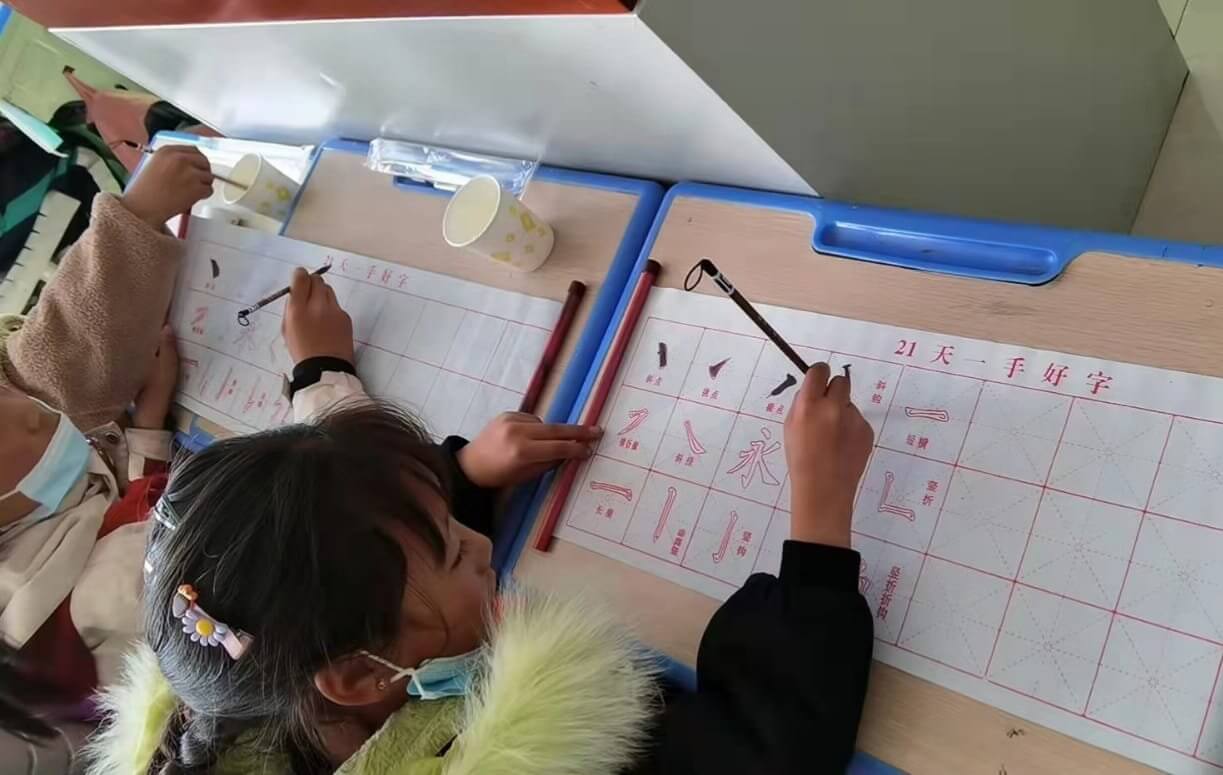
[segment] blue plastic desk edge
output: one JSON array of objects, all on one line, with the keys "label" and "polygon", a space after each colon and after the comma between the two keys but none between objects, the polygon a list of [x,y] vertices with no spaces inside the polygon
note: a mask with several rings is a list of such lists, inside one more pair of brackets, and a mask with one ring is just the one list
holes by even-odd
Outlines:
[{"label": "blue plastic desk edge", "polygon": [[0,34],[2,34],[12,14],[12,8],[3,3],[0,3]]},{"label": "blue plastic desk edge", "polygon": [[1109,233],[950,216],[854,204],[801,196],[683,181],[670,189],[660,211],[667,214],[676,198],[691,197],[769,209],[805,213],[813,217],[812,248],[826,254],[965,277],[1038,285],[1054,280],[1077,256],[1090,251],[1101,251],[1133,257],[1164,259],[1191,264],[1223,267],[1223,246],[1198,244]]}]

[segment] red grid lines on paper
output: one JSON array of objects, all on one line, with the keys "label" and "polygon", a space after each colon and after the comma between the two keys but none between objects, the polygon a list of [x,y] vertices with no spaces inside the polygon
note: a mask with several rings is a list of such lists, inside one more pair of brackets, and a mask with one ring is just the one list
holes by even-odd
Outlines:
[{"label": "red grid lines on paper", "polygon": [[[1164,457],[1173,428],[1173,421],[1182,415],[1151,410],[1097,397],[1072,396],[1057,391],[1011,383],[850,353],[840,353],[849,358],[889,364],[900,368],[898,384],[903,383],[907,374],[914,371],[972,379],[980,388],[968,419],[965,434],[941,484],[944,490],[926,544],[919,549],[905,543],[897,543],[886,535],[864,530],[855,524],[854,535],[867,536],[883,544],[921,555],[920,565],[907,599],[894,601],[892,609],[902,604],[905,608],[901,624],[894,636],[880,641],[915,656],[988,682],[993,686],[1054,708],[1107,729],[1111,729],[1199,761],[1218,764],[1202,757],[1203,739],[1208,733],[1207,721],[1215,701],[1213,684],[1208,699],[1192,719],[1196,740],[1171,742],[1159,732],[1144,734],[1141,728],[1126,729],[1107,716],[1096,718],[1106,710],[1092,705],[1111,640],[1117,636],[1115,624],[1119,620],[1167,634],[1163,637],[1179,638],[1209,646],[1205,658],[1210,660],[1210,671],[1216,685],[1223,670],[1223,637],[1206,635],[1152,620],[1148,617],[1124,609],[1125,599],[1124,593],[1142,532],[1151,515],[1185,525],[1207,528],[1212,533],[1223,531],[1223,527],[1202,523],[1172,515],[1164,515],[1152,508],[1151,498],[1164,466]],[[1080,697],[1081,708],[1067,706],[992,677],[990,672],[1000,667],[995,664],[998,648],[1014,604],[1017,588],[1083,606],[1108,616],[1107,630],[1095,656],[1095,673],[1085,697]],[[1073,589],[1051,589],[1039,582],[1021,580],[1034,538],[1045,515],[1046,498],[1062,496],[1101,506],[1130,510],[1139,514],[1138,530],[1130,547],[1124,573],[1109,606],[1075,594]],[[952,486],[958,471],[1009,481],[1039,490],[1034,513],[1026,529],[1018,562],[1010,574],[1002,574],[941,554],[930,546],[938,532],[950,499]],[[906,642],[911,626],[912,600],[918,596],[931,558],[941,563],[992,579],[998,585],[1006,585],[1009,591],[996,621],[983,622],[993,628],[992,643],[988,643],[988,659],[969,669]],[[985,388],[992,385],[1002,387],[1000,402],[1016,395],[1005,391],[1023,391],[1057,397],[1068,401],[1051,456],[1039,481],[986,470],[961,459],[976,423]],[[1146,500],[1128,499],[1124,492],[1113,498],[1109,490],[1100,489],[1108,473],[1109,454],[1125,455],[1124,447],[1110,448],[1104,437],[1100,437],[1100,459],[1094,458],[1095,448],[1085,449],[1082,442],[1067,439],[1067,430],[1073,425],[1091,428],[1095,407],[1103,407],[1112,412],[1136,412],[1148,416],[1143,421],[1163,434],[1162,445],[1148,482],[1144,482]],[[769,509],[767,532],[772,529],[775,520],[788,516],[788,505],[780,503],[782,494],[788,487],[788,474],[771,503],[747,493],[729,492],[713,483],[690,480],[670,471],[658,471],[653,463],[645,465],[621,460],[619,462],[644,471],[647,477],[664,476],[704,490],[704,497],[694,528],[704,519],[705,505],[711,494],[739,498]],[[725,414],[727,423],[732,425],[741,418],[777,422],[779,417],[763,416],[744,407],[749,398],[746,394],[733,409],[716,407],[717,411]],[[683,402],[708,405],[702,401],[645,386],[624,384],[621,373],[617,394],[626,390],[650,392],[673,401],[672,414]],[[1059,459],[1067,448],[1075,450],[1076,460],[1087,466],[1089,471],[1098,471],[1098,481],[1087,489],[1076,477],[1081,475],[1074,465],[1063,460],[1059,470]],[[569,525],[599,540],[659,559],[624,542],[624,537],[637,515],[635,511],[629,517],[618,539],[594,533],[568,521]],[[690,324],[651,315],[648,319],[699,330],[703,339],[708,332],[757,339],[766,347],[773,346],[761,337]],[[937,457],[923,449],[879,445],[878,449],[920,460],[938,461]],[[717,581],[728,596],[738,585],[691,567],[686,561],[690,540],[680,566],[686,571]],[[885,419],[878,436],[883,436],[889,423],[895,420],[893,407],[898,391],[894,390],[886,401]],[[751,566],[754,572],[761,569],[763,555],[759,548]],[[922,412],[919,416],[937,417],[942,423],[946,413]],[[637,349],[653,347],[643,338],[637,343]],[[684,385],[697,362],[694,357],[685,376]],[[1187,417],[1187,419],[1215,424],[1220,422],[1203,418]],[[1140,431],[1139,435],[1146,434],[1143,444],[1151,443],[1150,432]],[[1118,477],[1125,470],[1122,465],[1115,465]],[[821,349],[795,342],[795,346]],[[833,350],[833,360],[835,365],[837,351]],[[860,489],[858,500],[864,500]]]}]

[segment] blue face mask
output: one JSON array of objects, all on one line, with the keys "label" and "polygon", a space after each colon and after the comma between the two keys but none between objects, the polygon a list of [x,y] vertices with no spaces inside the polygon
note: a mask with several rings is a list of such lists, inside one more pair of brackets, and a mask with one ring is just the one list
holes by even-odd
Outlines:
[{"label": "blue face mask", "polygon": [[[480,650],[476,649],[465,654],[426,660],[415,668],[404,668],[369,652],[360,652],[366,657],[396,672],[386,683],[391,684],[408,677],[407,693],[423,700],[431,700],[467,694],[480,657]],[[381,681],[379,688],[385,688]]]},{"label": "blue face mask", "polygon": [[49,519],[55,515],[64,499],[85,472],[87,467],[91,448],[87,439],[64,414],[60,413],[57,428],[48,446],[33,469],[24,476],[13,489],[1,496],[0,500],[18,493],[39,504],[34,511],[0,530],[0,536],[18,526],[27,526]]}]

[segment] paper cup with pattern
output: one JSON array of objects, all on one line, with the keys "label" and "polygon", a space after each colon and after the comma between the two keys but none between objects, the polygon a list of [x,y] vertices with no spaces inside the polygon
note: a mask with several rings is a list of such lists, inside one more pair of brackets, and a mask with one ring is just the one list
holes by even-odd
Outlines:
[{"label": "paper cup with pattern", "polygon": [[298,184],[258,154],[245,154],[226,177],[241,185],[223,182],[221,194],[225,203],[238,206],[279,221],[287,220],[293,200],[299,188]]},{"label": "paper cup with pattern", "polygon": [[497,180],[490,176],[478,176],[470,180],[454,194],[446,209],[443,219],[443,237],[449,245],[475,251],[510,269],[527,272],[537,269],[548,257],[554,245],[554,230],[510,193],[502,188]]}]

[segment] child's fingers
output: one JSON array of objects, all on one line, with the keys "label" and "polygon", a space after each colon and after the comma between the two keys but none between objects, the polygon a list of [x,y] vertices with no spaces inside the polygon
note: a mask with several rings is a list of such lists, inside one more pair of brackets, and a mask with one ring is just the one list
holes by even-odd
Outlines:
[{"label": "child's fingers", "polygon": [[543,421],[537,415],[525,412],[512,411],[501,413],[500,418],[507,422],[534,424],[539,424]]},{"label": "child's fingers", "polygon": [[309,301],[312,289],[311,276],[304,268],[298,267],[293,270],[290,285],[290,290],[291,300],[297,301],[301,303]]},{"label": "child's fingers", "polygon": [[184,146],[185,150],[181,156],[182,161],[191,167],[207,173],[211,176],[211,166],[209,161],[205,155],[196,148]]},{"label": "child's fingers", "polygon": [[602,429],[596,427],[572,424],[541,423],[531,424],[523,429],[529,438],[544,440],[560,440],[593,441],[601,437],[603,433]]},{"label": "child's fingers", "polygon": [[827,390],[827,397],[838,404],[846,404],[850,403],[851,389],[851,385],[849,377],[845,375],[838,375],[830,381]]},{"label": "child's fingers", "polygon": [[308,274],[308,278],[310,285],[310,292],[309,301],[312,308],[317,310],[325,307],[330,303],[334,301],[334,296],[333,292],[329,294],[330,289],[321,276],[313,274]]},{"label": "child's fingers", "polygon": [[826,394],[830,372],[829,364],[825,362],[818,362],[810,367],[801,386],[795,403],[808,402],[819,399]]},{"label": "child's fingers", "polygon": [[588,457],[592,454],[592,450],[588,443],[576,441],[535,441],[523,448],[523,456],[528,463],[563,460]]}]

